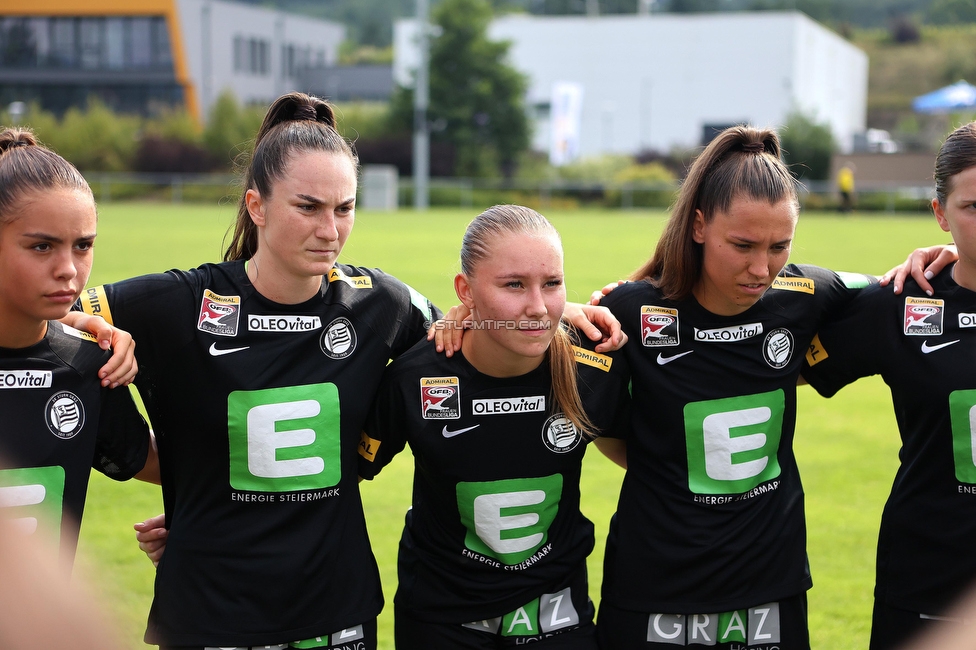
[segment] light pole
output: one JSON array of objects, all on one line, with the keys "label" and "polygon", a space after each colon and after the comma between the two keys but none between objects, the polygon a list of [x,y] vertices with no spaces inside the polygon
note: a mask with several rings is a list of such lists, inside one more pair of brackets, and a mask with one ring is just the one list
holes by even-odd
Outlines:
[{"label": "light pole", "polygon": [[417,0],[418,43],[419,59],[415,78],[414,99],[413,171],[414,183],[414,206],[416,210],[426,210],[429,206],[429,158],[430,154],[429,131],[427,112],[429,101],[429,47],[428,0]]}]

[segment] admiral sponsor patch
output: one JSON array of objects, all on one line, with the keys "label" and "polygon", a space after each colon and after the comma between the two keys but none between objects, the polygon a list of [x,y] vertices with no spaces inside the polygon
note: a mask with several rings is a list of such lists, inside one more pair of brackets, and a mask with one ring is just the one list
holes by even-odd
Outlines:
[{"label": "admiral sponsor patch", "polygon": [[73,438],[83,428],[85,421],[85,412],[83,404],[77,396],[67,390],[55,394],[49,399],[45,407],[46,415],[46,422],[50,431],[56,436],[63,439]]},{"label": "admiral sponsor patch", "polygon": [[325,355],[336,360],[348,357],[355,351],[358,340],[355,329],[348,319],[341,317],[331,322],[320,337],[320,347]]},{"label": "admiral sponsor patch", "polygon": [[42,389],[51,387],[53,383],[53,371],[47,370],[0,370],[0,390],[5,389],[26,389],[37,388]]},{"label": "admiral sponsor patch", "polygon": [[695,328],[694,333],[696,341],[709,342],[716,342],[720,343],[742,341],[759,335],[763,333],[763,327],[762,323],[749,323],[729,327],[713,329],[702,330]]},{"label": "admiral sponsor patch", "polygon": [[96,336],[87,332],[76,329],[67,325],[62,324],[62,328],[65,334],[84,340],[97,343],[98,340]]},{"label": "admiral sponsor patch", "polygon": [[421,378],[420,382],[421,388],[421,398],[422,418],[427,419],[460,419],[460,398],[459,381],[457,377],[437,377],[435,378]]},{"label": "admiral sponsor patch", "polygon": [[590,366],[598,368],[608,373],[612,365],[613,359],[609,356],[593,352],[577,346],[572,346],[574,357],[577,363],[581,363]]},{"label": "admiral sponsor patch", "polygon": [[361,456],[370,462],[374,462],[376,453],[382,441],[372,439],[364,430],[361,434],[361,439],[358,450],[360,456]]},{"label": "admiral sponsor patch", "polygon": [[582,438],[581,432],[563,413],[558,413],[548,418],[542,429],[543,444],[551,451],[557,453],[566,453],[577,447]]},{"label": "admiral sponsor patch", "polygon": [[976,313],[958,313],[958,326],[961,328],[976,328]]},{"label": "admiral sponsor patch", "polygon": [[367,276],[347,276],[337,268],[333,268],[328,275],[328,282],[341,281],[354,288],[371,289],[373,285],[371,277]]},{"label": "admiral sponsor patch", "polygon": [[814,294],[815,292],[815,282],[812,278],[789,277],[776,277],[769,288],[774,289]]},{"label": "admiral sponsor patch", "polygon": [[316,330],[322,327],[321,319],[317,316],[295,315],[247,315],[248,331],[273,332],[304,332]]},{"label": "admiral sponsor patch", "polygon": [[472,414],[477,415],[501,415],[544,411],[546,407],[546,400],[544,395],[537,396],[526,396],[514,398],[484,399],[472,400]]},{"label": "admiral sponsor patch", "polygon": [[815,335],[809,346],[805,356],[807,363],[811,366],[813,366],[829,357],[829,355],[819,339],[819,335]]},{"label": "admiral sponsor patch", "polygon": [[927,298],[906,297],[905,301],[904,322],[904,334],[911,336],[934,336],[941,335],[943,331],[944,300]]},{"label": "admiral sponsor patch", "polygon": [[241,300],[239,296],[221,296],[205,288],[198,320],[197,330],[221,336],[233,337],[237,335],[239,321]]},{"label": "admiral sponsor patch", "polygon": [[765,361],[773,368],[780,369],[786,366],[790,361],[792,357],[794,346],[794,340],[790,331],[784,328],[778,328],[773,330],[767,335],[763,345],[763,353]]},{"label": "admiral sponsor patch", "polygon": [[643,305],[641,309],[641,324],[640,328],[642,345],[646,347],[652,347],[675,346],[679,345],[678,316],[678,310],[669,308]]},{"label": "admiral sponsor patch", "polygon": [[102,317],[108,324],[113,324],[112,316],[104,286],[100,285],[85,290],[81,297],[81,306],[83,311],[88,314]]}]

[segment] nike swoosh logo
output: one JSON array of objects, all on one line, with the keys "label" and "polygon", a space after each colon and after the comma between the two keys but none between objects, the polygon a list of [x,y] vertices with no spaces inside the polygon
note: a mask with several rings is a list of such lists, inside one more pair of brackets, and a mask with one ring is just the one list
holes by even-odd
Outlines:
[{"label": "nike swoosh logo", "polygon": [[936,345],[930,346],[927,341],[923,341],[921,346],[921,350],[923,354],[927,354],[949,346],[959,342],[959,340],[955,340]]},{"label": "nike swoosh logo", "polygon": [[213,356],[220,356],[248,349],[249,346],[240,347],[236,348],[220,349],[216,347],[216,343],[212,343],[209,349],[209,353]]},{"label": "nike swoosh logo", "polygon": [[445,438],[450,438],[458,435],[472,430],[480,426],[480,424],[454,431],[450,431],[445,425],[443,428],[442,433]]},{"label": "nike swoosh logo", "polygon": [[658,353],[657,360],[658,365],[664,365],[693,352],[693,349],[685,352],[681,353],[668,357],[664,357],[662,353]]}]

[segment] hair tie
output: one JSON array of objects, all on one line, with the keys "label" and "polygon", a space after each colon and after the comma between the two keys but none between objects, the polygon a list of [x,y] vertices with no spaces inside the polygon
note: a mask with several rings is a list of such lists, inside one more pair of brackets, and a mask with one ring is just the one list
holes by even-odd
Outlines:
[{"label": "hair tie", "polygon": [[31,146],[30,145],[30,143],[26,141],[21,140],[17,140],[11,142],[8,148],[21,147]]},{"label": "hair tie", "polygon": [[760,154],[765,153],[765,144],[762,142],[750,142],[742,145],[742,150],[747,153]]},{"label": "hair tie", "polygon": [[318,116],[315,107],[308,104],[302,104],[296,108],[293,116],[295,120],[299,120],[318,121]]}]

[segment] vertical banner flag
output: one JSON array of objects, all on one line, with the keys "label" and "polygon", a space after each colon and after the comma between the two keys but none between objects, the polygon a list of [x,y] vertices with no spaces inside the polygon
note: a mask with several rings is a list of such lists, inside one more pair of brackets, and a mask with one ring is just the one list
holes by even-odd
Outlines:
[{"label": "vertical banner flag", "polygon": [[582,104],[583,98],[583,84],[572,82],[555,82],[552,88],[550,123],[551,127],[550,150],[549,155],[551,164],[558,166],[569,163],[579,157]]}]

